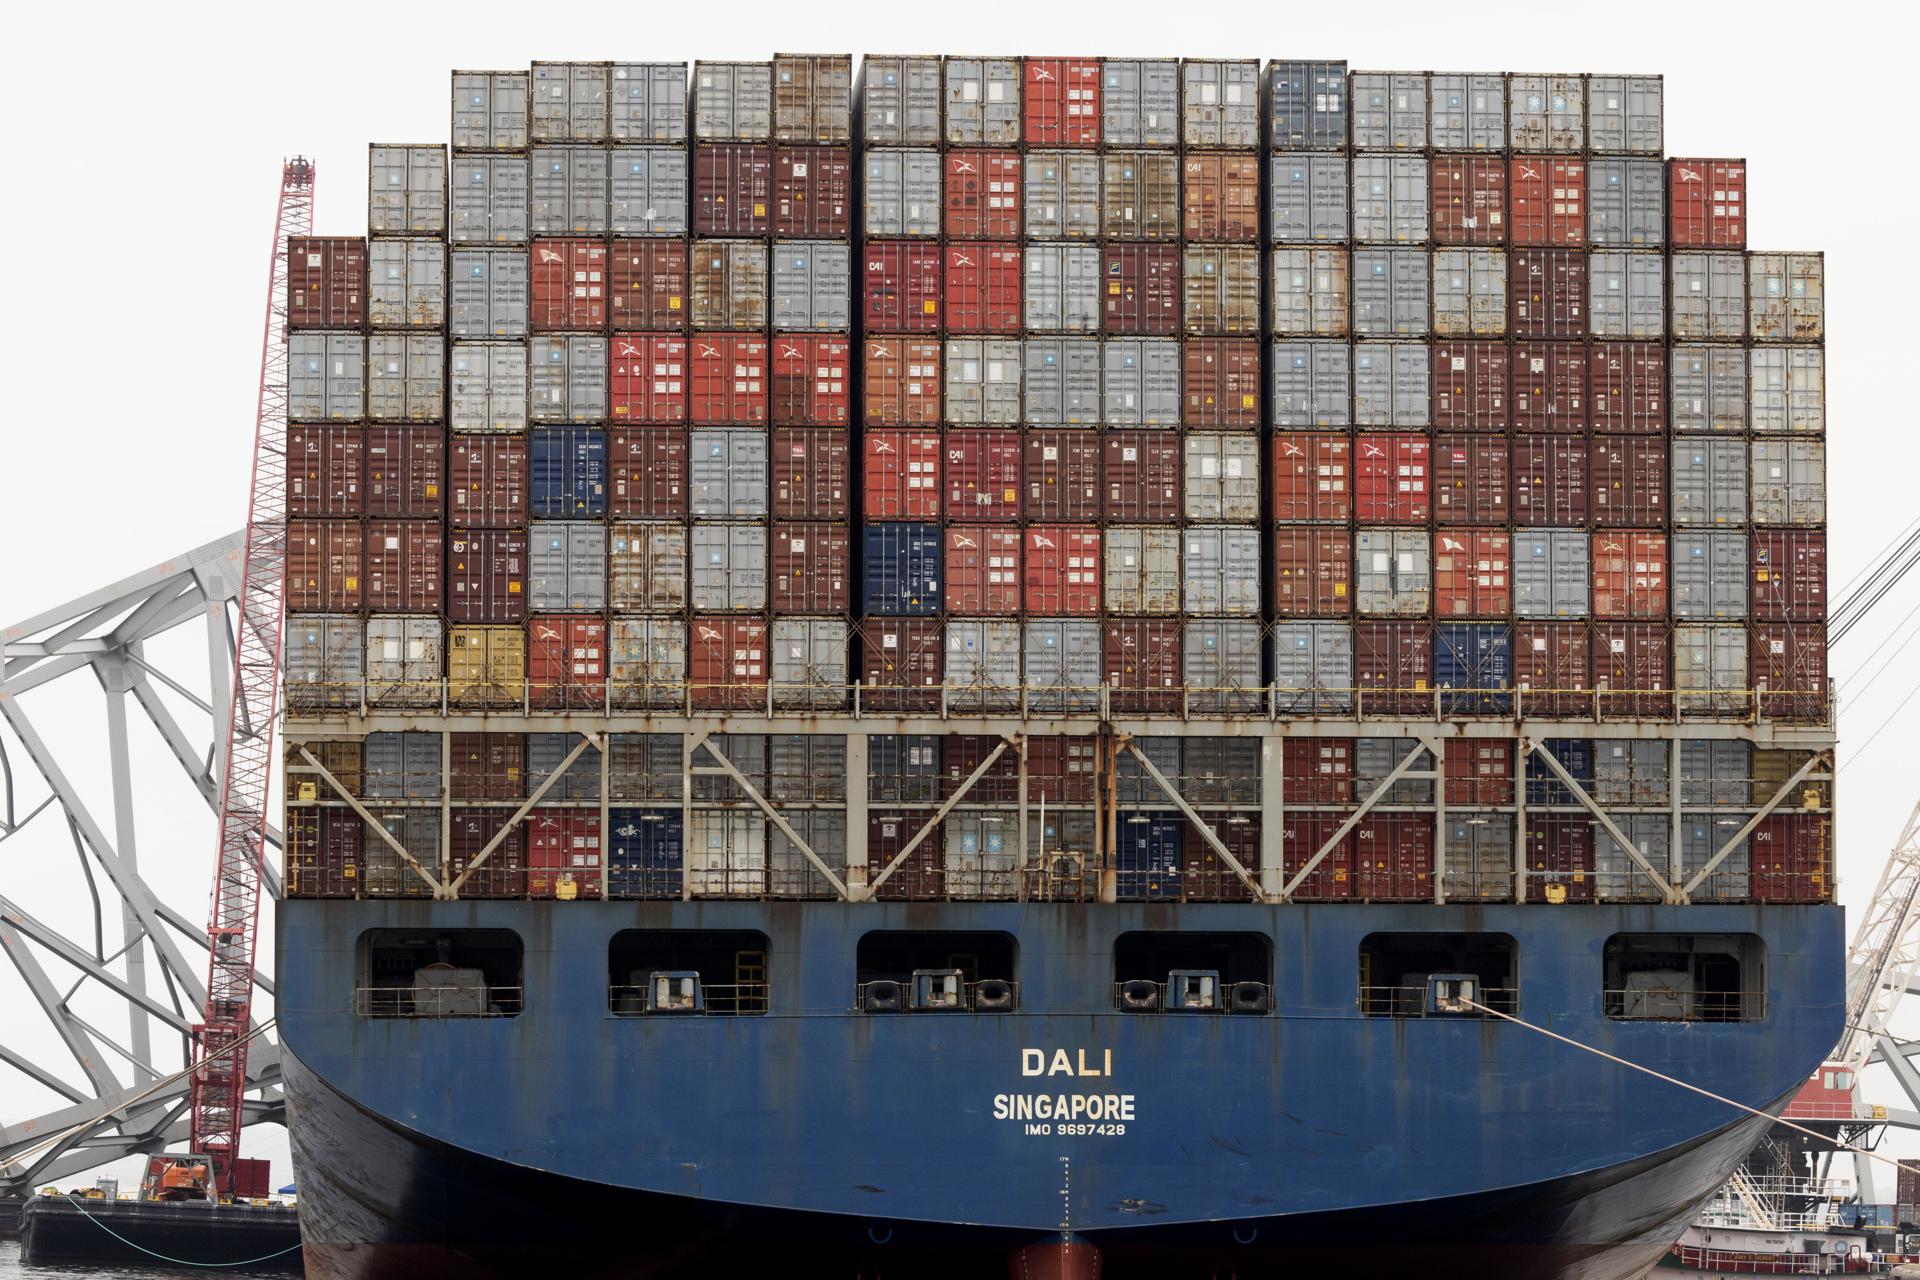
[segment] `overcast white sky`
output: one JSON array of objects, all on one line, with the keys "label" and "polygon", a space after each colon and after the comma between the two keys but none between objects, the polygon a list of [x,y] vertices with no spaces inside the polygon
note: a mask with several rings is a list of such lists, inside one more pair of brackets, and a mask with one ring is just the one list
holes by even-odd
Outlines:
[{"label": "overcast white sky", "polygon": [[[1041,5],[979,0],[964,5],[566,4],[371,5],[336,1],[323,5],[39,5],[12,19],[9,158],[15,197],[0,203],[8,270],[1,324],[9,411],[0,443],[0,624],[9,623],[234,529],[243,521],[268,237],[280,157],[298,151],[318,160],[320,232],[362,234],[367,143],[446,140],[450,68],[522,67],[534,59],[764,59],[777,50],[1346,58],[1353,67],[1664,73],[1668,154],[1747,157],[1752,247],[1827,251],[1832,582],[1837,590],[1912,518],[1920,436],[1903,387],[1915,333],[1908,269],[1915,170],[1899,152],[1912,109],[1909,44],[1858,6],[1830,4],[1790,19],[1780,6],[1477,4],[1465,7],[1378,0],[1372,5]],[[1917,631],[1905,617],[1920,601],[1917,582],[1835,650],[1843,697],[1844,819],[1839,828],[1843,898],[1857,910],[1918,791],[1912,756],[1920,709],[1920,651],[1912,650],[1863,690],[1868,674]],[[188,918],[202,918],[211,865],[212,825],[160,751],[140,750],[154,785],[144,794],[142,863]],[[63,831],[46,824],[0,847],[0,892],[79,931],[85,892]],[[0,972],[0,1040],[50,1064],[65,1059],[7,972]],[[0,1065],[0,1123],[44,1111],[53,1099]],[[51,716],[80,754],[94,741],[98,699],[80,699]],[[284,1140],[256,1142],[286,1181]],[[1890,718],[1869,751],[1853,755]]]}]

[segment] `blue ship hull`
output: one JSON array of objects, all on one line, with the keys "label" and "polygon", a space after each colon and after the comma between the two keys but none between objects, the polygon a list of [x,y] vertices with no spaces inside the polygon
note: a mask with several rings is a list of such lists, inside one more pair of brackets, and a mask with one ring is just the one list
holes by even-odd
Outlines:
[{"label": "blue ship hull", "polygon": [[[1652,1264],[1757,1137],[1764,1122],[1517,1027],[1482,1020],[1364,1018],[1356,1008],[1356,954],[1372,932],[1497,931],[1517,940],[1521,1017],[1761,1109],[1782,1105],[1839,1037],[1843,935],[1839,908],[1806,906],[1560,907],[727,903],[286,902],[280,904],[280,1014],[310,1276],[739,1274],[755,1266],[846,1276],[1000,1275],[1023,1246],[1068,1237],[1100,1248],[1106,1277],[1261,1276],[1312,1265],[1417,1266],[1423,1276],[1625,1278]],[[366,1020],[353,1013],[359,938],[375,927],[515,929],[525,943],[525,1010],[514,1018]],[[1602,948],[1620,932],[1752,933],[1766,940],[1767,1017],[1744,1023],[1619,1022],[1602,1014]],[[616,1018],[607,1011],[607,940],[625,928],[758,929],[770,938],[771,1012],[759,1017]],[[1005,930],[1020,943],[1021,1010],[1009,1015],[852,1013],[856,939],[869,929]],[[1134,929],[1259,930],[1272,938],[1275,1009],[1262,1016],[1107,1013],[1114,937]],[[1099,1095],[1106,1117],[1068,1132],[997,1114],[1002,1097]],[[1064,1049],[1074,1075],[1022,1075],[1037,1048],[1050,1065]]]}]

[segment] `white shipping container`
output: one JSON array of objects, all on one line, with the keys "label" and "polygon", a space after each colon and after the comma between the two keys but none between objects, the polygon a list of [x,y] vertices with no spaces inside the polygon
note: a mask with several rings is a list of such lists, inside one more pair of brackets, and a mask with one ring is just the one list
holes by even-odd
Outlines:
[{"label": "white shipping container", "polygon": [[[610,693],[613,705],[622,707],[670,709],[685,706],[687,662],[687,622],[671,617],[615,617],[609,626],[609,663]],[[673,754],[674,797],[679,796],[677,737]]]},{"label": "white shipping container", "polygon": [[949,426],[1015,425],[1020,422],[1021,369],[1022,345],[1018,339],[947,339],[944,349],[945,392],[944,421]]},{"label": "white shipping container", "polygon": [[949,619],[945,625],[945,682],[949,709],[980,713],[1018,710],[1023,644],[1022,625],[1017,621],[993,619]]},{"label": "white shipping container", "polygon": [[692,813],[685,844],[689,889],[693,897],[761,897],[767,892],[767,823],[763,816],[739,810],[696,808]]},{"label": "white shipping container", "polygon": [[368,314],[373,328],[413,327],[436,328],[444,324],[446,305],[446,249],[440,241],[415,239],[400,240],[375,238],[368,243]]},{"label": "white shipping container", "polygon": [[368,229],[370,234],[427,235],[443,233],[447,227],[447,160],[445,148],[439,144],[411,145],[375,145],[369,147]]},{"label": "white shipping container", "polygon": [[1184,469],[1183,508],[1187,520],[1252,521],[1260,519],[1259,440],[1257,436],[1238,434],[1188,433],[1183,438]]},{"label": "white shipping container", "polygon": [[367,655],[365,664],[368,705],[430,707],[440,704],[441,690],[443,625],[437,616],[383,615],[370,617],[366,624]]},{"label": "white shipping container", "polygon": [[843,619],[809,618],[775,618],[771,624],[769,640],[773,706],[778,709],[832,710],[846,707],[850,701],[849,676],[849,623]]},{"label": "white shipping container", "polygon": [[527,347],[519,343],[482,343],[452,342],[449,357],[449,426],[453,432],[524,431],[528,425]]},{"label": "white shipping container", "polygon": [[367,416],[374,421],[438,422],[444,418],[444,363],[446,344],[438,334],[377,333],[367,339]]},{"label": "white shipping container", "polygon": [[1178,528],[1151,526],[1108,526],[1104,531],[1104,561],[1103,594],[1107,613],[1130,616],[1172,616],[1181,610],[1181,537]]}]

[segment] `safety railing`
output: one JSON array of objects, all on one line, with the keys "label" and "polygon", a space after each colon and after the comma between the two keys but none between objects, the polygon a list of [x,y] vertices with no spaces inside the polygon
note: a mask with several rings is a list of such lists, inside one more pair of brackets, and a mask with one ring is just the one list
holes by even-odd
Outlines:
[{"label": "safety railing", "polygon": [[1672,1256],[1683,1267],[1706,1271],[1722,1271],[1748,1275],[1835,1275],[1851,1271],[1846,1257],[1823,1254],[1743,1252],[1677,1244],[1672,1248]]},{"label": "safety railing", "polygon": [[685,990],[672,984],[664,994],[650,983],[635,985],[609,985],[608,1011],[616,1016],[629,1017],[685,1014],[715,1016],[752,1016],[766,1014],[770,1000],[770,984],[763,982],[708,984],[703,982]]},{"label": "safety railing", "polygon": [[451,984],[447,985],[410,985],[356,987],[354,998],[355,1012],[363,1017],[405,1019],[442,1018],[490,1018],[513,1017],[523,1012],[523,988],[516,986]]},{"label": "safety railing", "polygon": [[1763,1020],[1767,1014],[1767,994],[1763,991],[1744,991],[1726,992],[1664,987],[1643,987],[1624,989],[1608,989],[1603,992],[1605,1014],[1610,1019],[1626,1021],[1736,1022]]},{"label": "safety railing", "polygon": [[[1360,1012],[1369,1017],[1408,1018],[1444,1017],[1452,1018],[1489,1016],[1470,1009],[1442,1008],[1426,985],[1408,986],[1384,986],[1370,985],[1360,987],[1357,1001]],[[1519,1011],[1518,989],[1509,987],[1483,987],[1478,988],[1473,997],[1475,1002],[1498,1013],[1514,1015]]]}]

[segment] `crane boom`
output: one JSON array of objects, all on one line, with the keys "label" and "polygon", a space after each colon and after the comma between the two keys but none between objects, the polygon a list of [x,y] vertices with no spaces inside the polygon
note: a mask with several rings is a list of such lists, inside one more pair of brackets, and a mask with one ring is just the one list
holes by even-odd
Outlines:
[{"label": "crane boom", "polygon": [[1871,1058],[1877,1038],[1887,1031],[1893,1012],[1920,968],[1920,806],[1917,802],[1891,852],[1850,947],[1847,964],[1846,1031],[1836,1061],[1857,1071]]}]

